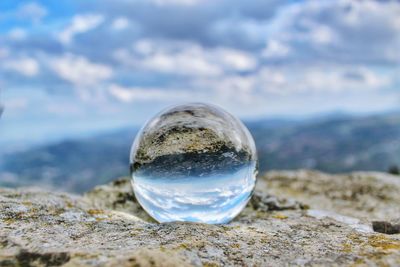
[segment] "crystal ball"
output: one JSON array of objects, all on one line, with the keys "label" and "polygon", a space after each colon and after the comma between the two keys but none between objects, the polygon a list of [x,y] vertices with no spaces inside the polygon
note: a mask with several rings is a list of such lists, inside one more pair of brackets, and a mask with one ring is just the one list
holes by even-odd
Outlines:
[{"label": "crystal ball", "polygon": [[137,135],[131,149],[130,161],[133,190],[138,201],[147,213],[159,222],[186,221],[214,224],[227,223],[240,213],[250,198],[255,187],[257,171],[257,156],[254,141],[250,133],[240,120],[218,107],[208,104],[195,103],[175,106],[163,111],[147,122]]}]

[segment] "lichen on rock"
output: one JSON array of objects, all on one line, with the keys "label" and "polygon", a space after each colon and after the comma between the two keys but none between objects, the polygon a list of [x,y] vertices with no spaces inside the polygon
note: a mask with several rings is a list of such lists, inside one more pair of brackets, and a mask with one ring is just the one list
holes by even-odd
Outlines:
[{"label": "lichen on rock", "polygon": [[[400,192],[393,178],[384,174],[363,173],[335,176],[311,171],[294,171],[290,172],[272,172],[260,177],[255,194],[243,212],[229,224],[217,225],[178,222],[161,224],[154,222],[141,208],[134,198],[128,178],[119,179],[107,185],[101,185],[81,196],[30,189],[0,189],[0,266],[254,266],[321,265],[325,266],[350,265],[400,265],[400,235],[376,233],[372,229],[372,221],[381,220],[396,224],[395,214],[398,197],[390,190],[384,197],[381,190],[390,186]],[[369,206],[360,206],[357,202],[367,203],[368,199],[380,209],[373,209]],[[361,225],[369,225],[371,231],[364,231],[354,226],[355,221]],[[390,213],[384,217],[385,206]],[[314,210],[327,210],[319,213]]]}]

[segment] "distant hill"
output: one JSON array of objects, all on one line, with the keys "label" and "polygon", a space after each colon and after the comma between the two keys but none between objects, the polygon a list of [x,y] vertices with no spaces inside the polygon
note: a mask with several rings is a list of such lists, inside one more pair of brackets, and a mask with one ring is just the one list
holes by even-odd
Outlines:
[{"label": "distant hill", "polygon": [[4,155],[0,167],[0,185],[12,187],[30,185],[38,185],[42,187],[53,188],[68,191],[73,191],[80,192],[119,176],[124,176],[128,175],[129,165],[128,161],[130,145],[136,133],[136,129],[131,130],[122,130],[114,133],[76,140],[68,140],[53,144],[32,148],[25,151]]},{"label": "distant hill", "polygon": [[[310,168],[334,173],[358,170],[368,170],[387,171],[392,165],[400,165],[400,114],[391,114],[358,118],[342,116],[334,118],[303,121],[275,120],[261,120],[246,123],[256,141],[260,164],[260,171],[272,169],[287,169]],[[68,191],[82,192],[98,184],[104,183],[119,176],[128,175],[128,161],[130,147],[136,133],[135,129],[125,129],[113,133],[77,140],[71,140],[30,149],[22,152],[12,153],[4,156],[0,168],[0,185],[13,187],[36,184],[36,185]]]},{"label": "distant hill", "polygon": [[400,164],[400,114],[392,114],[388,115],[374,116],[359,118],[341,118],[326,120],[310,121],[299,124],[271,129],[260,126],[251,127],[251,131],[256,141],[258,150],[261,170],[272,169],[287,169],[310,168],[333,173],[361,170],[370,170],[387,171],[391,166]]}]

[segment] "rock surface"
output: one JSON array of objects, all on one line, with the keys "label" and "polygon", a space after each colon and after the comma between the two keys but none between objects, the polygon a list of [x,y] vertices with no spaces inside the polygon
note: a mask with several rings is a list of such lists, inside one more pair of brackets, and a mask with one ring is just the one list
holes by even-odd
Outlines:
[{"label": "rock surface", "polygon": [[400,234],[384,234],[373,232],[372,221],[382,221],[394,224],[400,220],[400,177],[377,173],[355,173],[347,175],[331,175],[308,171],[270,172],[259,178],[256,193],[243,212],[231,223],[224,225],[210,225],[190,223],[176,223],[158,224],[151,219],[136,202],[127,179],[119,179],[108,185],[99,186],[82,196],[31,189],[0,189],[0,266],[226,266],[349,265],[379,265],[400,266]]}]

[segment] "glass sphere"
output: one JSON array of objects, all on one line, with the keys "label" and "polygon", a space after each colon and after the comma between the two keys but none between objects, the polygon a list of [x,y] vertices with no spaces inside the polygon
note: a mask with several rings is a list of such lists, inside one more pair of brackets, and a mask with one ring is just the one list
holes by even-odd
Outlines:
[{"label": "glass sphere", "polygon": [[253,138],[245,126],[236,118],[222,109],[211,105],[199,103],[180,105],[164,110],[149,121],[138,134],[132,146],[130,157],[132,181],[134,192],[137,199],[146,212],[159,222],[184,221],[210,223],[210,224],[227,223],[240,213],[250,198],[255,187],[257,170],[257,159],[256,150]]}]

